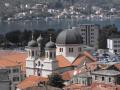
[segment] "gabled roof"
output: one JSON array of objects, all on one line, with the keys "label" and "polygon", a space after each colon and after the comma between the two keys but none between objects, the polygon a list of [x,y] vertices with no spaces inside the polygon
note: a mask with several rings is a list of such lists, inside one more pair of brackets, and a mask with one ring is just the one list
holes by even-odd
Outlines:
[{"label": "gabled roof", "polygon": [[85,51],[81,57],[81,55],[76,58],[72,64],[72,65],[76,66],[81,65],[79,64],[85,60],[89,60],[88,59],[92,61],[93,62],[97,61],[96,60],[90,53],[86,52]]},{"label": "gabled roof", "polygon": [[89,57],[92,61],[96,61],[96,57],[95,59],[89,52],[85,51],[84,54],[88,59]]},{"label": "gabled roof", "polygon": [[56,58],[56,59],[58,62],[58,66],[62,68],[65,67],[71,66],[71,63],[68,61],[70,60],[68,60],[63,56],[62,55],[58,55]]},{"label": "gabled roof", "polygon": [[80,63],[86,59],[86,56],[80,56],[71,64],[75,66],[76,66],[80,64]]},{"label": "gabled roof", "polygon": [[27,78],[17,85],[17,88],[22,89],[24,89],[35,86],[39,86],[37,85],[41,82],[47,82],[49,80],[47,78],[38,76],[31,76]]}]

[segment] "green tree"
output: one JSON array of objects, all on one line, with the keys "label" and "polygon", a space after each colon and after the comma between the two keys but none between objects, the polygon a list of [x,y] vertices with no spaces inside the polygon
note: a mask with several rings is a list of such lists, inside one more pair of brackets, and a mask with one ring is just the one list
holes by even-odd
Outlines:
[{"label": "green tree", "polygon": [[49,82],[48,80],[48,84],[55,87],[62,88],[64,87],[64,83],[63,85],[64,81],[61,76],[61,75],[58,74],[58,73],[55,73],[51,74],[49,77],[48,75]]}]

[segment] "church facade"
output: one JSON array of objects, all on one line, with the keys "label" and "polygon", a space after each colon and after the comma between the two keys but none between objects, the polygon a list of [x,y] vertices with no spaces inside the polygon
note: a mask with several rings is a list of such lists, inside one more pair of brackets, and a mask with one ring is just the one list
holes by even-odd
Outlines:
[{"label": "church facade", "polygon": [[50,41],[47,43],[46,44],[44,48],[46,50],[44,50],[45,55],[43,57],[41,54],[43,51],[42,52],[41,47],[43,40],[42,36],[40,35],[37,40],[34,40],[32,35],[32,40],[28,42],[28,47],[27,45],[26,49],[28,53],[28,56],[26,60],[26,76],[29,77],[31,75],[41,76],[46,77],[52,73],[56,72],[58,73],[62,73],[66,71],[68,71],[74,69],[74,65],[73,64],[79,56],[83,51],[83,40],[81,36],[78,32],[78,31],[73,29],[69,29],[61,32],[58,36],[55,44],[52,40],[50,35]]}]

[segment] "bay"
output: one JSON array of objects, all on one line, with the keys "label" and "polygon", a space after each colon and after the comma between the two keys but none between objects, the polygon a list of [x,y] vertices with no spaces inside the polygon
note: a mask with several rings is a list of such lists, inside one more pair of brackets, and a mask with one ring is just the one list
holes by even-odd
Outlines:
[{"label": "bay", "polygon": [[48,18],[44,19],[43,18],[39,19],[35,19],[27,20],[22,20],[6,21],[1,21],[0,24],[0,33],[5,33],[16,30],[22,30],[20,31],[27,30],[46,30],[51,28],[56,30],[63,29],[67,29],[67,28],[79,26],[79,24],[99,24],[101,27],[106,25],[115,24],[119,31],[120,29],[120,19],[115,19],[99,20],[85,20],[81,19],[83,20],[79,19],[56,19]]}]

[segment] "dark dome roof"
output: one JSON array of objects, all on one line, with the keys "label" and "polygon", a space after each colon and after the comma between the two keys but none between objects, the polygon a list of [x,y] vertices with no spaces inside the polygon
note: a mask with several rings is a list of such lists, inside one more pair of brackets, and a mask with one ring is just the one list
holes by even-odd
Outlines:
[{"label": "dark dome roof", "polygon": [[83,39],[78,31],[79,30],[70,29],[69,30],[65,30],[61,32],[58,36],[56,40],[56,44],[82,44],[83,43]]},{"label": "dark dome roof", "polygon": [[37,42],[39,43],[42,43],[43,39],[41,35],[37,38]]},{"label": "dark dome roof", "polygon": [[46,50],[47,49],[52,48],[56,48],[56,46],[54,42],[50,41],[45,45]]},{"label": "dark dome roof", "polygon": [[28,42],[28,47],[37,47],[38,45],[36,41],[34,40],[32,40]]}]

